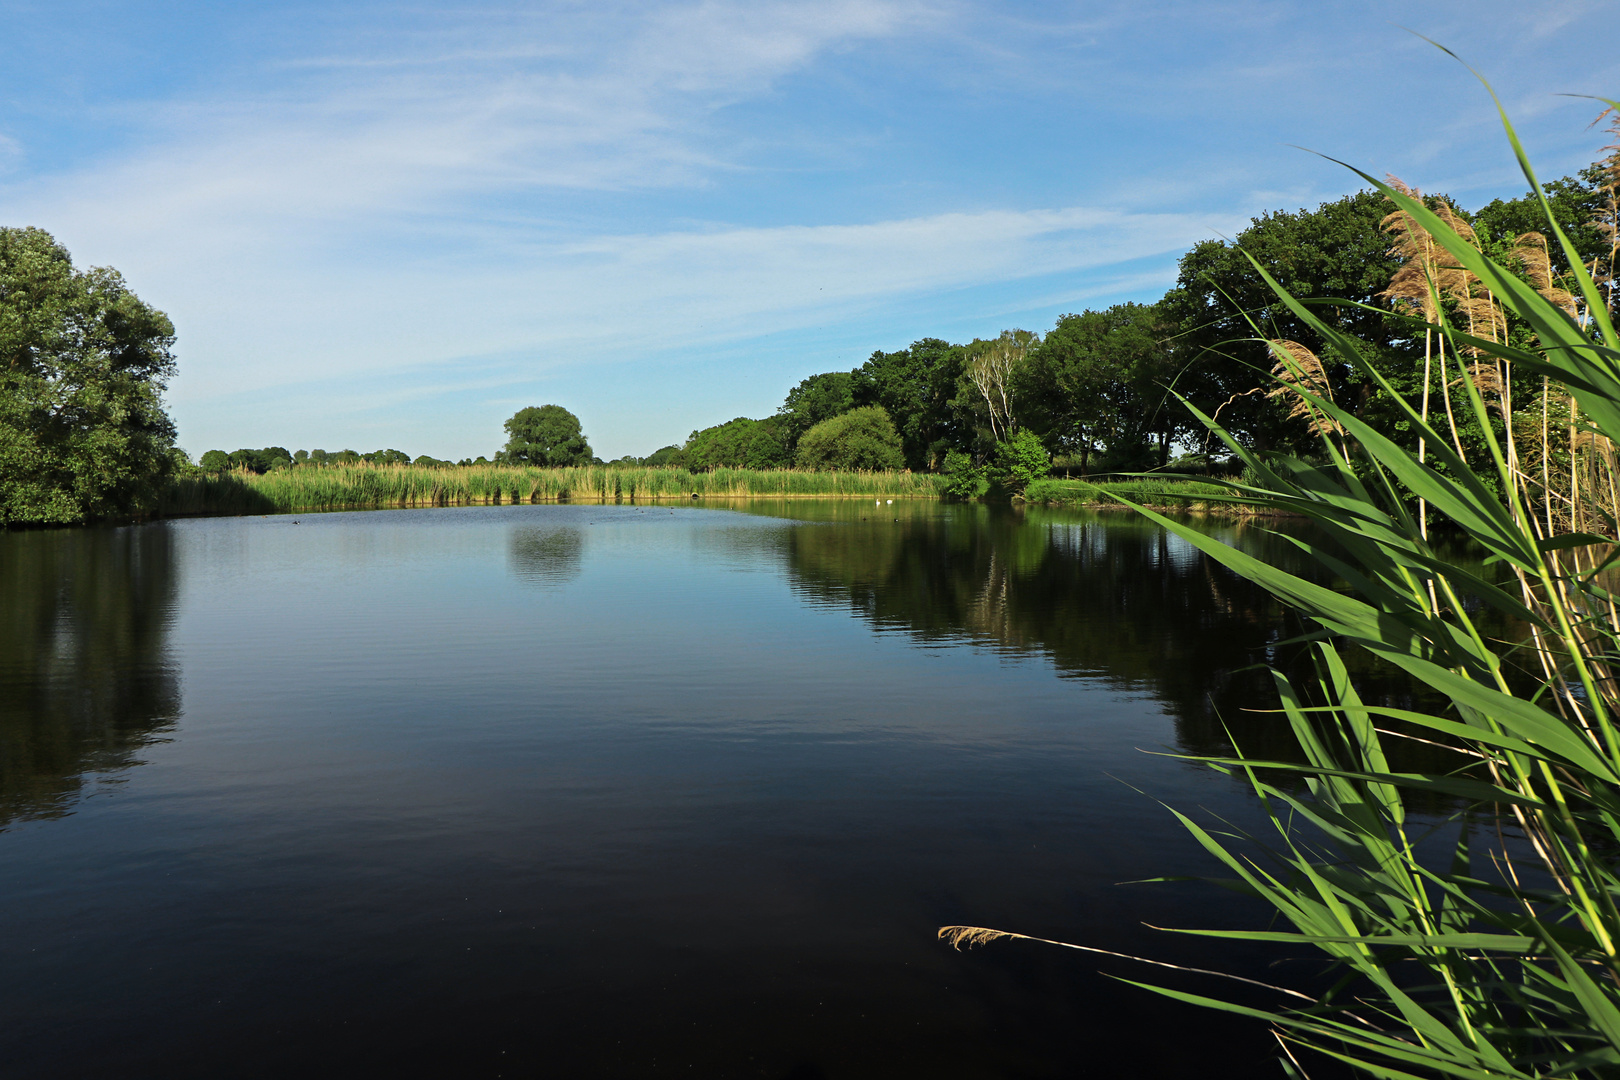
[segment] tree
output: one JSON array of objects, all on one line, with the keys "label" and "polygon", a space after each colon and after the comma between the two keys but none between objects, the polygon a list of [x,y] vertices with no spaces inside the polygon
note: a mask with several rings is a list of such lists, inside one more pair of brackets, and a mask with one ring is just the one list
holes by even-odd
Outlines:
[{"label": "tree", "polygon": [[293,463],[293,457],[285,448],[272,446],[260,449],[239,449],[229,454],[229,467],[236,469],[244,469],[255,473],[262,474],[277,468],[290,467]]},{"label": "tree", "polygon": [[810,376],[803,380],[789,392],[777,415],[781,420],[785,437],[790,449],[794,448],[804,433],[817,424],[852,409],[856,403],[854,398],[855,378],[850,372],[829,372]]},{"label": "tree", "polygon": [[798,444],[797,462],[800,467],[817,470],[898,470],[906,465],[900,436],[888,415],[880,406],[865,406],[826,420],[807,431]]},{"label": "tree", "polygon": [[897,353],[874,352],[862,367],[851,373],[853,397],[855,406],[880,406],[888,414],[901,437],[906,466],[916,470],[935,468],[949,449],[967,447],[972,442],[972,432],[964,427],[953,405],[964,361],[963,348],[940,339],[926,338]]},{"label": "tree", "polygon": [[[1093,453],[1106,451],[1110,468],[1141,468],[1162,464],[1171,435],[1182,426],[1184,413],[1166,385],[1175,377],[1175,357],[1165,339],[1174,333],[1157,307],[1127,302],[1107,309],[1061,316],[1055,328],[1035,347],[1017,377],[1020,408],[1025,423],[1055,448],[1080,454],[1082,473],[1088,471]],[[1151,446],[1156,435],[1161,446]]]},{"label": "tree", "polygon": [[987,341],[977,339],[964,349],[965,362],[962,377],[985,403],[992,437],[998,443],[1011,435],[1015,421],[1014,405],[1016,396],[1017,377],[1033,347],[1040,343],[1039,335],[1023,330],[1002,331],[999,338]]},{"label": "tree", "polygon": [[215,449],[205,452],[199,461],[199,465],[203,470],[213,472],[223,472],[230,468],[230,456],[223,451]]},{"label": "tree", "polygon": [[755,469],[785,468],[791,461],[791,456],[779,432],[779,419],[754,420],[740,417],[726,423],[692,433],[682,451],[683,459],[688,468],[697,471],[723,467],[739,467]]},{"label": "tree", "polygon": [[519,411],[503,424],[509,438],[503,453],[506,461],[549,467],[557,467],[590,463],[593,455],[576,416],[561,406],[548,404],[538,407],[528,407]]},{"label": "tree", "polygon": [[[1353,335],[1386,370],[1421,370],[1421,340],[1414,347],[1407,328],[1380,312],[1381,296],[1399,265],[1381,225],[1393,207],[1378,192],[1362,191],[1307,211],[1266,213],[1232,241],[1203,241],[1182,257],[1177,285],[1161,301],[1162,312],[1179,325],[1178,350],[1193,360],[1174,385],[1207,415],[1218,409],[1222,426],[1248,445],[1261,449],[1315,450],[1316,441],[1307,424],[1288,417],[1288,407],[1264,395],[1274,358],[1249,321],[1259,326],[1261,337],[1299,342],[1318,353],[1324,351],[1317,333],[1287,308],[1248,261],[1251,254],[1289,293],[1301,298],[1343,298],[1371,306],[1326,308],[1321,316],[1337,330]],[[1362,399],[1367,383],[1346,363],[1330,361],[1325,374],[1337,400],[1353,406]]]},{"label": "tree", "polygon": [[124,515],[141,510],[172,471],[174,427],[162,406],[161,393],[174,370],[174,328],[167,316],[138,299],[114,269],[75,270],[68,251],[38,228],[0,228],[0,524],[69,523]]}]

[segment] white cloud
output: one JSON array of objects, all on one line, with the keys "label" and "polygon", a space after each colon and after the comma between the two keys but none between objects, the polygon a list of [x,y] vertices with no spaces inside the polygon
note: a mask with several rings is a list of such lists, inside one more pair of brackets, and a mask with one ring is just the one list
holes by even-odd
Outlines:
[{"label": "white cloud", "polygon": [[308,380],[523,354],[539,365],[565,363],[582,354],[609,358],[736,338],[863,310],[896,296],[1094,266],[1177,248],[1208,232],[1209,223],[1182,215],[1102,209],[985,210],[836,225],[595,232],[548,221],[547,208],[567,205],[568,192],[698,181],[717,165],[702,132],[702,115],[809,64],[820,52],[929,25],[934,10],[916,3],[738,4],[709,1],[661,9],[587,49],[540,39],[547,25],[525,23],[504,43],[468,38],[325,56],[309,65],[313,81],[267,97],[159,108],[150,120],[165,136],[134,157],[0,188],[8,217],[50,227],[83,261],[118,265],[146,298],[169,310],[180,326],[183,374],[176,396],[193,401]]}]

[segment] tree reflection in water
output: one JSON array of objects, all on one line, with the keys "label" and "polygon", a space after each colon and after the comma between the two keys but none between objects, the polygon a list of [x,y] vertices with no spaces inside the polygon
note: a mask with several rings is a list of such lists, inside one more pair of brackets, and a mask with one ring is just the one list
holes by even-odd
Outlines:
[{"label": "tree reflection in water", "polygon": [[565,584],[577,577],[582,567],[584,535],[582,530],[574,527],[524,527],[514,529],[510,534],[509,566],[518,579],[532,585],[553,586]]},{"label": "tree reflection in water", "polygon": [[181,713],[180,679],[168,652],[168,630],[177,591],[175,548],[167,525],[0,533],[0,823],[67,814],[84,791],[87,775],[107,776],[138,762],[137,752],[172,728]]},{"label": "tree reflection in water", "polygon": [[[838,526],[787,529],[783,541],[794,588],[811,602],[849,606],[880,628],[903,631],[924,640],[966,639],[1016,654],[1045,656],[1064,675],[1102,679],[1155,697],[1175,720],[1179,751],[1202,755],[1227,755],[1235,738],[1253,757],[1300,760],[1284,720],[1267,712],[1278,704],[1268,665],[1294,669],[1305,653],[1288,641],[1307,630],[1253,583],[1241,579],[1154,524],[1129,513],[914,506],[871,507],[827,514]],[[1203,527],[1260,558],[1304,576],[1320,576],[1285,535],[1304,526],[1274,519],[1254,522],[1209,518]],[[1402,677],[1366,666],[1354,672],[1368,700],[1411,708],[1411,689]],[[1430,757],[1441,752],[1408,745],[1407,754]]]}]

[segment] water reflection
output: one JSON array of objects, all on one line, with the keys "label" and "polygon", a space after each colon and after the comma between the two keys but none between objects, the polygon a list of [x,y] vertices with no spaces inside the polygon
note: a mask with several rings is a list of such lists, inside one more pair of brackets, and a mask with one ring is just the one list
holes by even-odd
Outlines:
[{"label": "water reflection", "polygon": [[87,774],[106,775],[138,762],[136,752],[171,728],[181,713],[180,682],[168,653],[168,629],[176,592],[177,563],[171,532],[164,526],[134,528],[59,530],[0,534],[0,724],[0,823],[66,814],[84,790]]},{"label": "water reflection", "polygon": [[[924,641],[968,640],[1012,653],[1046,656],[1063,674],[1107,680],[1121,688],[1149,693],[1175,718],[1178,750],[1193,754],[1228,755],[1234,738],[1251,756],[1298,761],[1298,746],[1272,710],[1278,703],[1269,666],[1309,679],[1307,653],[1289,640],[1308,629],[1264,591],[1149,521],[1124,513],[901,505],[858,508],[808,507],[777,510],[834,525],[789,530],[782,541],[793,587],[809,601],[850,607],[880,627],[909,633]],[[1255,523],[1205,518],[1199,527],[1271,564],[1310,578],[1321,578],[1317,566],[1286,537],[1308,528],[1301,522],[1271,520]],[[1375,668],[1352,652],[1347,658],[1367,700],[1413,708],[1412,686],[1395,673]],[[1408,746],[1399,752],[1420,758],[1428,751]],[[1413,758],[1411,768],[1439,766]]]},{"label": "water reflection", "polygon": [[565,584],[577,577],[581,571],[584,548],[584,532],[575,527],[522,527],[511,531],[509,552],[511,570],[521,580],[532,585],[553,586]]}]

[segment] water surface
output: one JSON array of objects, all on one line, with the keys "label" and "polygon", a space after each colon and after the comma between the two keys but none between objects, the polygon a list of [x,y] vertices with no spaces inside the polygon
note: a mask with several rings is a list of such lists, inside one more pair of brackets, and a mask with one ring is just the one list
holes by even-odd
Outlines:
[{"label": "water surface", "polygon": [[[1252,665],[1288,630],[1268,600],[1157,528],[1127,516],[907,504],[798,502],[709,507],[531,506],[177,521],[136,527],[0,534],[0,1006],[0,1055],[8,1077],[415,1076],[1273,1076],[1265,1034],[1150,996],[1107,976],[1147,977],[1143,968],[1020,942],[959,954],[933,940],[939,924],[985,924],[1187,963],[1262,972],[1269,953],[1153,932],[1142,925],[1253,925],[1258,912],[1208,885],[1120,883],[1213,868],[1155,800],[1253,821],[1251,800],[1230,780],[1156,751],[1221,751],[1223,717],[1258,740],[1275,739],[1268,719],[1238,712],[1264,692]],[[1255,530],[1223,525],[1226,538],[1286,560],[1285,546]]]}]

